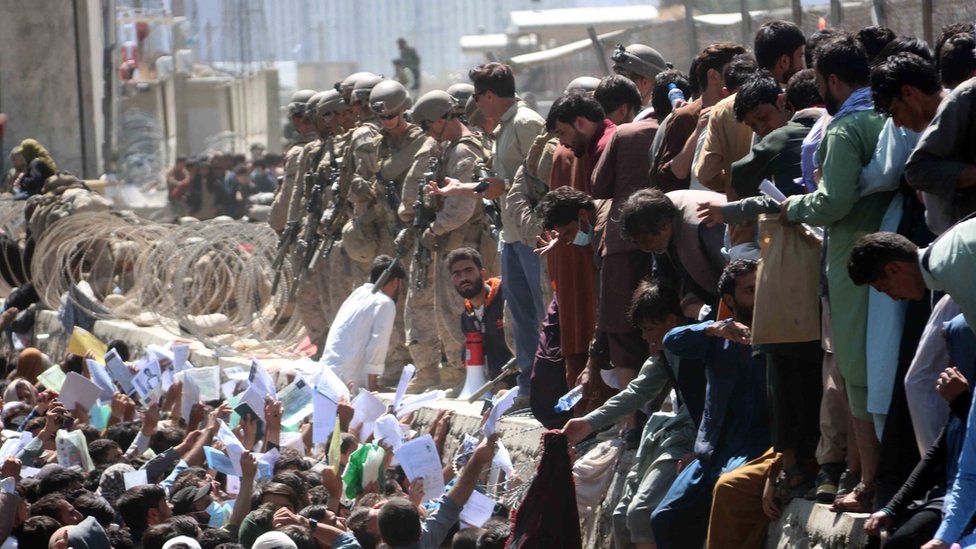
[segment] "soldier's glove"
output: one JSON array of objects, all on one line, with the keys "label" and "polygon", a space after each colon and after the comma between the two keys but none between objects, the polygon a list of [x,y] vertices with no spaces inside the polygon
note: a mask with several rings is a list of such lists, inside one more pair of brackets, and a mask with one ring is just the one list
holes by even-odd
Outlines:
[{"label": "soldier's glove", "polygon": [[437,237],[429,227],[423,232],[421,241],[422,245],[429,250],[434,251],[437,249]]}]

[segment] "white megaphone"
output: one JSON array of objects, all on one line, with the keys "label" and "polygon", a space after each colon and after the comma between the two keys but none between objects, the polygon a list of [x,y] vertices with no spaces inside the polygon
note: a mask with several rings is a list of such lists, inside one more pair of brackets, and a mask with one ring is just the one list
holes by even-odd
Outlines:
[{"label": "white megaphone", "polygon": [[465,400],[480,389],[487,381],[484,371],[484,362],[483,341],[481,332],[470,332],[466,334],[465,355],[465,365],[466,377],[463,389],[457,398],[460,400]]}]

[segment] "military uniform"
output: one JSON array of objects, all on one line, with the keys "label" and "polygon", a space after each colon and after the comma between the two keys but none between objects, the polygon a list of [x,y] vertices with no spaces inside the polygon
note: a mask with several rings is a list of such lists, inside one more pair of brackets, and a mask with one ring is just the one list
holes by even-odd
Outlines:
[{"label": "military uniform", "polygon": [[[460,247],[470,247],[482,252],[483,266],[491,272],[495,269],[497,252],[493,250],[493,242],[489,234],[481,200],[463,196],[436,197],[433,205],[437,215],[429,230],[437,239],[433,255],[435,298],[435,307],[437,314],[437,327],[449,366],[456,368],[460,366],[464,340],[458,318],[464,307],[464,299],[456,292],[448,266],[443,262],[449,252]],[[441,157],[441,167],[436,181],[443,182],[446,176],[463,181],[470,181],[474,179],[476,165],[485,160],[485,152],[476,136],[467,134],[448,145]],[[450,376],[458,377],[459,370],[442,371],[442,386],[451,385]],[[488,244],[486,251],[484,244]]]},{"label": "military uniform", "polygon": [[299,136],[295,143],[290,147],[283,158],[284,170],[282,183],[273,201],[269,215],[269,224],[276,233],[281,233],[285,228],[288,221],[294,220],[290,212],[290,206],[296,186],[298,186],[301,175],[299,171],[299,160],[305,146],[312,142],[316,137],[314,133],[310,133]]}]

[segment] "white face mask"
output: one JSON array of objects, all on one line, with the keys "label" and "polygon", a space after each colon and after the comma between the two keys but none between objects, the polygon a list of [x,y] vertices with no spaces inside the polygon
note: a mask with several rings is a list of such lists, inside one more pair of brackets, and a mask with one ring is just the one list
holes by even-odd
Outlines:
[{"label": "white face mask", "polygon": [[592,240],[592,226],[591,228],[587,222],[586,226],[590,228],[590,231],[584,231],[583,228],[584,224],[582,221],[578,221],[579,229],[574,237],[573,244],[579,246],[584,247],[590,245]]},{"label": "white face mask", "polygon": [[218,528],[223,526],[231,512],[231,508],[227,503],[221,504],[215,501],[212,501],[205,511],[209,514],[209,519],[208,526],[214,528]]}]

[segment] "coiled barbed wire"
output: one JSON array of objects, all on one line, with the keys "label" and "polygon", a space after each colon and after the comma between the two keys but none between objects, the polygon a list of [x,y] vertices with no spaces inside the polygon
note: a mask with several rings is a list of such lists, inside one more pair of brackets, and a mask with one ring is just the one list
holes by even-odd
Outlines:
[{"label": "coiled barbed wire", "polygon": [[[158,324],[177,334],[192,336],[228,354],[260,353],[288,356],[305,334],[292,305],[287,299],[288,284],[271,294],[272,264],[278,238],[267,225],[228,220],[210,220],[178,225],[161,224],[118,212],[73,214],[49,226],[37,243],[31,265],[38,294],[46,307],[57,309],[64,294],[86,313],[97,319],[122,318],[141,324]],[[285,265],[284,278],[291,280],[290,267]]]},{"label": "coiled barbed wire", "polygon": [[29,281],[29,265],[25,256],[26,250],[26,224],[24,214],[24,202],[9,200],[0,200],[0,253],[0,292],[7,296],[15,288]]}]

